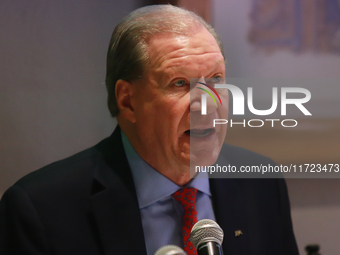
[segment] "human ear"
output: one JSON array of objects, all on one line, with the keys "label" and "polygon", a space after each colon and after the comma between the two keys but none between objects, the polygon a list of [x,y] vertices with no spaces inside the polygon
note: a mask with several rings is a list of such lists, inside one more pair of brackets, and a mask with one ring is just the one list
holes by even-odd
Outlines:
[{"label": "human ear", "polygon": [[121,79],[116,82],[115,91],[116,98],[119,111],[119,115],[120,114],[125,118],[131,122],[134,123],[136,122],[135,113],[131,101],[133,93],[133,88],[131,83],[127,81]]}]

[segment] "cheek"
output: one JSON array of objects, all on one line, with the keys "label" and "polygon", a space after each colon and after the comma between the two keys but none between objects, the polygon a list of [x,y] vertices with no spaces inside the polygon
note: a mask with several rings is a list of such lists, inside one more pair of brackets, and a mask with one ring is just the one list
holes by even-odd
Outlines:
[{"label": "cheek", "polygon": [[182,131],[183,128],[188,129],[190,128],[190,99],[186,100],[186,99],[182,100],[177,100],[176,104],[171,110],[172,117],[175,123],[177,129],[182,132],[183,130]]},{"label": "cheek", "polygon": [[134,110],[137,121],[144,122],[150,122],[157,114],[158,113],[162,111],[162,109],[160,109],[161,104],[158,102],[156,96],[151,93],[147,91],[143,92],[141,91],[136,92],[139,93],[135,98],[134,103]]},{"label": "cheek", "polygon": [[137,121],[136,124],[138,129],[143,131],[143,133],[148,133],[156,135],[156,134],[163,133],[164,136],[168,130],[173,128],[176,122],[176,118],[178,114],[175,109],[166,104],[159,102],[145,102],[140,108],[136,110],[136,117]]},{"label": "cheek", "polygon": [[179,126],[183,124],[188,124],[184,122],[190,123],[189,117],[190,95],[185,95],[163,94],[159,91],[156,93],[152,93],[152,91],[149,91],[137,97],[136,96],[135,105],[139,107],[134,108],[138,126],[142,129],[148,129],[152,132],[162,133],[167,136],[173,136],[174,132],[177,133]]},{"label": "cheek", "polygon": [[156,106],[156,110],[159,115],[163,116],[163,118],[170,118],[172,121],[181,120],[183,116],[189,107],[190,103],[190,100],[186,99],[190,97],[188,97],[179,95],[168,95],[163,98],[163,99],[158,101]]},{"label": "cheek", "polygon": [[226,119],[228,118],[229,106],[229,96],[228,92],[226,93],[225,91],[227,91],[226,89],[223,94],[221,93],[220,97],[221,97],[222,104],[223,104],[219,109],[219,113],[220,117]]}]

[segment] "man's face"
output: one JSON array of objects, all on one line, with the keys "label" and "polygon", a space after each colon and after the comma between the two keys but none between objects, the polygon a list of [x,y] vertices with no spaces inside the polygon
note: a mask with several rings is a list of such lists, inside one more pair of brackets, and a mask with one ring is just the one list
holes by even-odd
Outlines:
[{"label": "man's face", "polygon": [[[148,44],[150,56],[150,63],[147,74],[142,78],[132,83],[133,87],[132,106],[135,116],[135,130],[138,138],[133,145],[141,157],[153,167],[166,176],[174,172],[187,176],[189,172],[190,159],[201,158],[202,154],[210,165],[214,163],[219,153],[225,137],[226,127],[214,129],[212,119],[221,118],[220,109],[208,107],[208,113],[205,117],[200,115],[200,95],[199,90],[195,90],[196,96],[190,98],[190,84],[190,78],[213,78],[218,79],[218,77],[224,78],[225,74],[224,58],[214,38],[204,27],[197,32],[187,36],[168,34],[160,34],[152,37]],[[195,123],[195,127],[190,127],[190,117],[193,114],[202,116],[202,121]],[[191,147],[190,154],[190,139],[197,142],[195,148]],[[227,107],[228,103],[224,98],[224,106]],[[224,108],[224,119],[228,109]]]}]

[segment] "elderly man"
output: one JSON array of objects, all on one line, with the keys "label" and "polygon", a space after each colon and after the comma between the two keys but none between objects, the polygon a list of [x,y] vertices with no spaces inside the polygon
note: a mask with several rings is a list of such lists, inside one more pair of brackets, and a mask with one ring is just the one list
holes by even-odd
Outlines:
[{"label": "elderly man", "polygon": [[[194,125],[190,125],[190,118],[201,110],[198,90],[190,97],[192,89],[190,78],[211,79],[218,82],[225,77],[224,58],[220,41],[212,28],[194,13],[168,5],[146,7],[136,10],[123,19],[113,32],[108,52],[106,85],[108,90],[108,104],[112,116],[117,117],[118,126],[112,135],[95,146],[64,160],[54,163],[28,175],[20,180],[5,193],[0,204],[0,254],[73,254],[153,254],[162,245],[173,244],[183,247],[188,254],[195,254],[195,250],[187,239],[187,227],[186,217],[193,215],[191,224],[197,220],[206,218],[218,221],[225,234],[223,248],[225,254],[265,254],[282,255],[298,253],[292,228],[287,190],[283,179],[262,180],[190,178],[190,161],[211,164],[215,163],[221,151],[232,165],[260,163],[271,163],[269,159],[242,149],[223,144],[226,128],[211,128],[211,118],[226,117],[227,109],[209,106],[207,115]],[[183,198],[189,193],[194,210],[188,214]],[[228,96],[221,96],[226,108]],[[194,140],[195,146],[189,146]]]}]

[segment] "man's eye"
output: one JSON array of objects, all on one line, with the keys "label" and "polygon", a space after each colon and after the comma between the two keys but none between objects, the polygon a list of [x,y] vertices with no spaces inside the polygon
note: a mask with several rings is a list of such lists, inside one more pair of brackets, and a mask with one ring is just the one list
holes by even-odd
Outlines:
[{"label": "man's eye", "polygon": [[175,82],[174,85],[178,87],[182,87],[185,86],[186,82],[185,80],[179,80]]},{"label": "man's eye", "polygon": [[212,82],[217,83],[221,81],[221,77],[220,76],[216,76],[212,78]]}]

